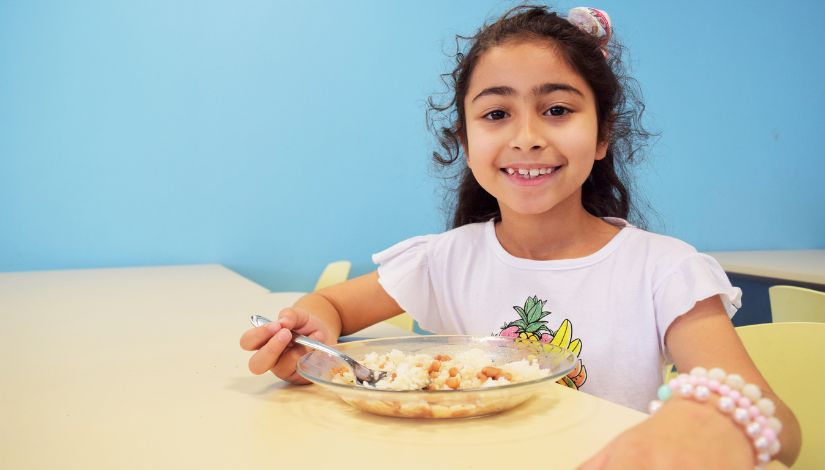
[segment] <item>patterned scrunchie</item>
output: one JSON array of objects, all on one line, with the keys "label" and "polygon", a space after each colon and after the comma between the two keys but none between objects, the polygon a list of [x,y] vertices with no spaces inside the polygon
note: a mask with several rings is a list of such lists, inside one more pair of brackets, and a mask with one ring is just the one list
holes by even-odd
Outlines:
[{"label": "patterned scrunchie", "polygon": [[610,19],[608,15],[605,11],[599,9],[588,7],[576,7],[568,11],[567,20],[585,32],[597,38],[601,50],[606,58],[608,57],[607,46],[612,35],[612,28]]}]

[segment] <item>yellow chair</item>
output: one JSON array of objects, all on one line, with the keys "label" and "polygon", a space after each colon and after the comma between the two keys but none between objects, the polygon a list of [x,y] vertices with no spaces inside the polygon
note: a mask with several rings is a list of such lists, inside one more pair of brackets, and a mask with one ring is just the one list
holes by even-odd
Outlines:
[{"label": "yellow chair", "polygon": [[799,421],[802,432],[802,446],[800,456],[792,468],[804,470],[825,468],[825,453],[820,449],[825,440],[825,403],[821,399],[825,385],[825,352],[822,347],[825,342],[825,323],[801,322],[783,322],[743,326],[736,329],[748,352],[760,371],[776,393],[791,409]]},{"label": "yellow chair", "polygon": [[337,261],[328,264],[322,272],[316,283],[314,290],[318,290],[347,280],[351,266],[350,261]]},{"label": "yellow chair", "polygon": [[409,314],[405,313],[400,314],[395,316],[384,321],[387,323],[405,330],[408,331],[414,331],[414,320]]},{"label": "yellow chair", "polygon": [[769,288],[769,293],[772,318],[772,322],[825,322],[825,292],[818,291],[794,286],[778,285]]}]

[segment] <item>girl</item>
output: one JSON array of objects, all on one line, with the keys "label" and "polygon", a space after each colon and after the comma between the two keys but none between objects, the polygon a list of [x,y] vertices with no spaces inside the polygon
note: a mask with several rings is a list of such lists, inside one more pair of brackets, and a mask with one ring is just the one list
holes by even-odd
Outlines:
[{"label": "girl", "polygon": [[[303,348],[289,347],[292,330],[328,343],[407,310],[427,330],[445,334],[500,335],[555,342],[579,353],[579,365],[565,380],[568,386],[641,410],[656,396],[664,362],[671,359],[680,370],[693,373],[660,389],[660,399],[675,393],[651,418],[624,433],[583,466],[587,468],[663,467],[677,464],[682,468],[746,468],[769,461],[771,454],[790,465],[799,451],[799,429],[793,414],[773,393],[748,356],[728,319],[739,306],[741,292],[732,286],[717,262],[681,241],[647,232],[627,223],[631,199],[622,178],[624,162],[631,159],[644,132],[637,127],[641,106],[635,109],[621,72],[620,49],[610,41],[610,21],[602,10],[575,8],[565,19],[539,6],[517,7],[473,36],[467,54],[457,54],[457,68],[451,75],[455,92],[449,105],[431,107],[456,119],[439,133],[446,155],[433,155],[443,166],[461,165],[453,231],[409,239],[373,256],[379,270],[308,295],[280,313],[278,321],[246,331],[240,340],[244,350],[257,350],[248,363],[253,374],[269,371],[289,382],[305,382],[294,370]],[[718,412],[731,404],[742,407],[750,417]],[[756,422],[746,432],[734,419]],[[770,439],[782,422],[781,440]]]}]

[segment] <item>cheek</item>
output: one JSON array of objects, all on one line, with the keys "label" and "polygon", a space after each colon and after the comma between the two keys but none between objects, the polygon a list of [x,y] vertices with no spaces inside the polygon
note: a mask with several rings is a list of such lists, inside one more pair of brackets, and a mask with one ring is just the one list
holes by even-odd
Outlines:
[{"label": "cheek", "polygon": [[466,156],[470,163],[477,163],[480,161],[486,161],[494,158],[496,145],[496,141],[489,133],[479,132],[475,132],[471,126],[467,131],[467,135],[468,145],[466,149]]}]

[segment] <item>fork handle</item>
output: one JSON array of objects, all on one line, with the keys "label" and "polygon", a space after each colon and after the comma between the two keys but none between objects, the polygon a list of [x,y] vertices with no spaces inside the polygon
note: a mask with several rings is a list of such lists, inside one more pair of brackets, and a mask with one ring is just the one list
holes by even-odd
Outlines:
[{"label": "fork handle", "polygon": [[[346,362],[354,369],[358,364],[353,359],[330,347],[323,343],[303,335],[291,331],[293,337],[292,341],[310,348],[316,349],[339,358]],[[253,326],[257,327],[272,322],[269,319],[260,315],[251,315],[250,320]]]}]

